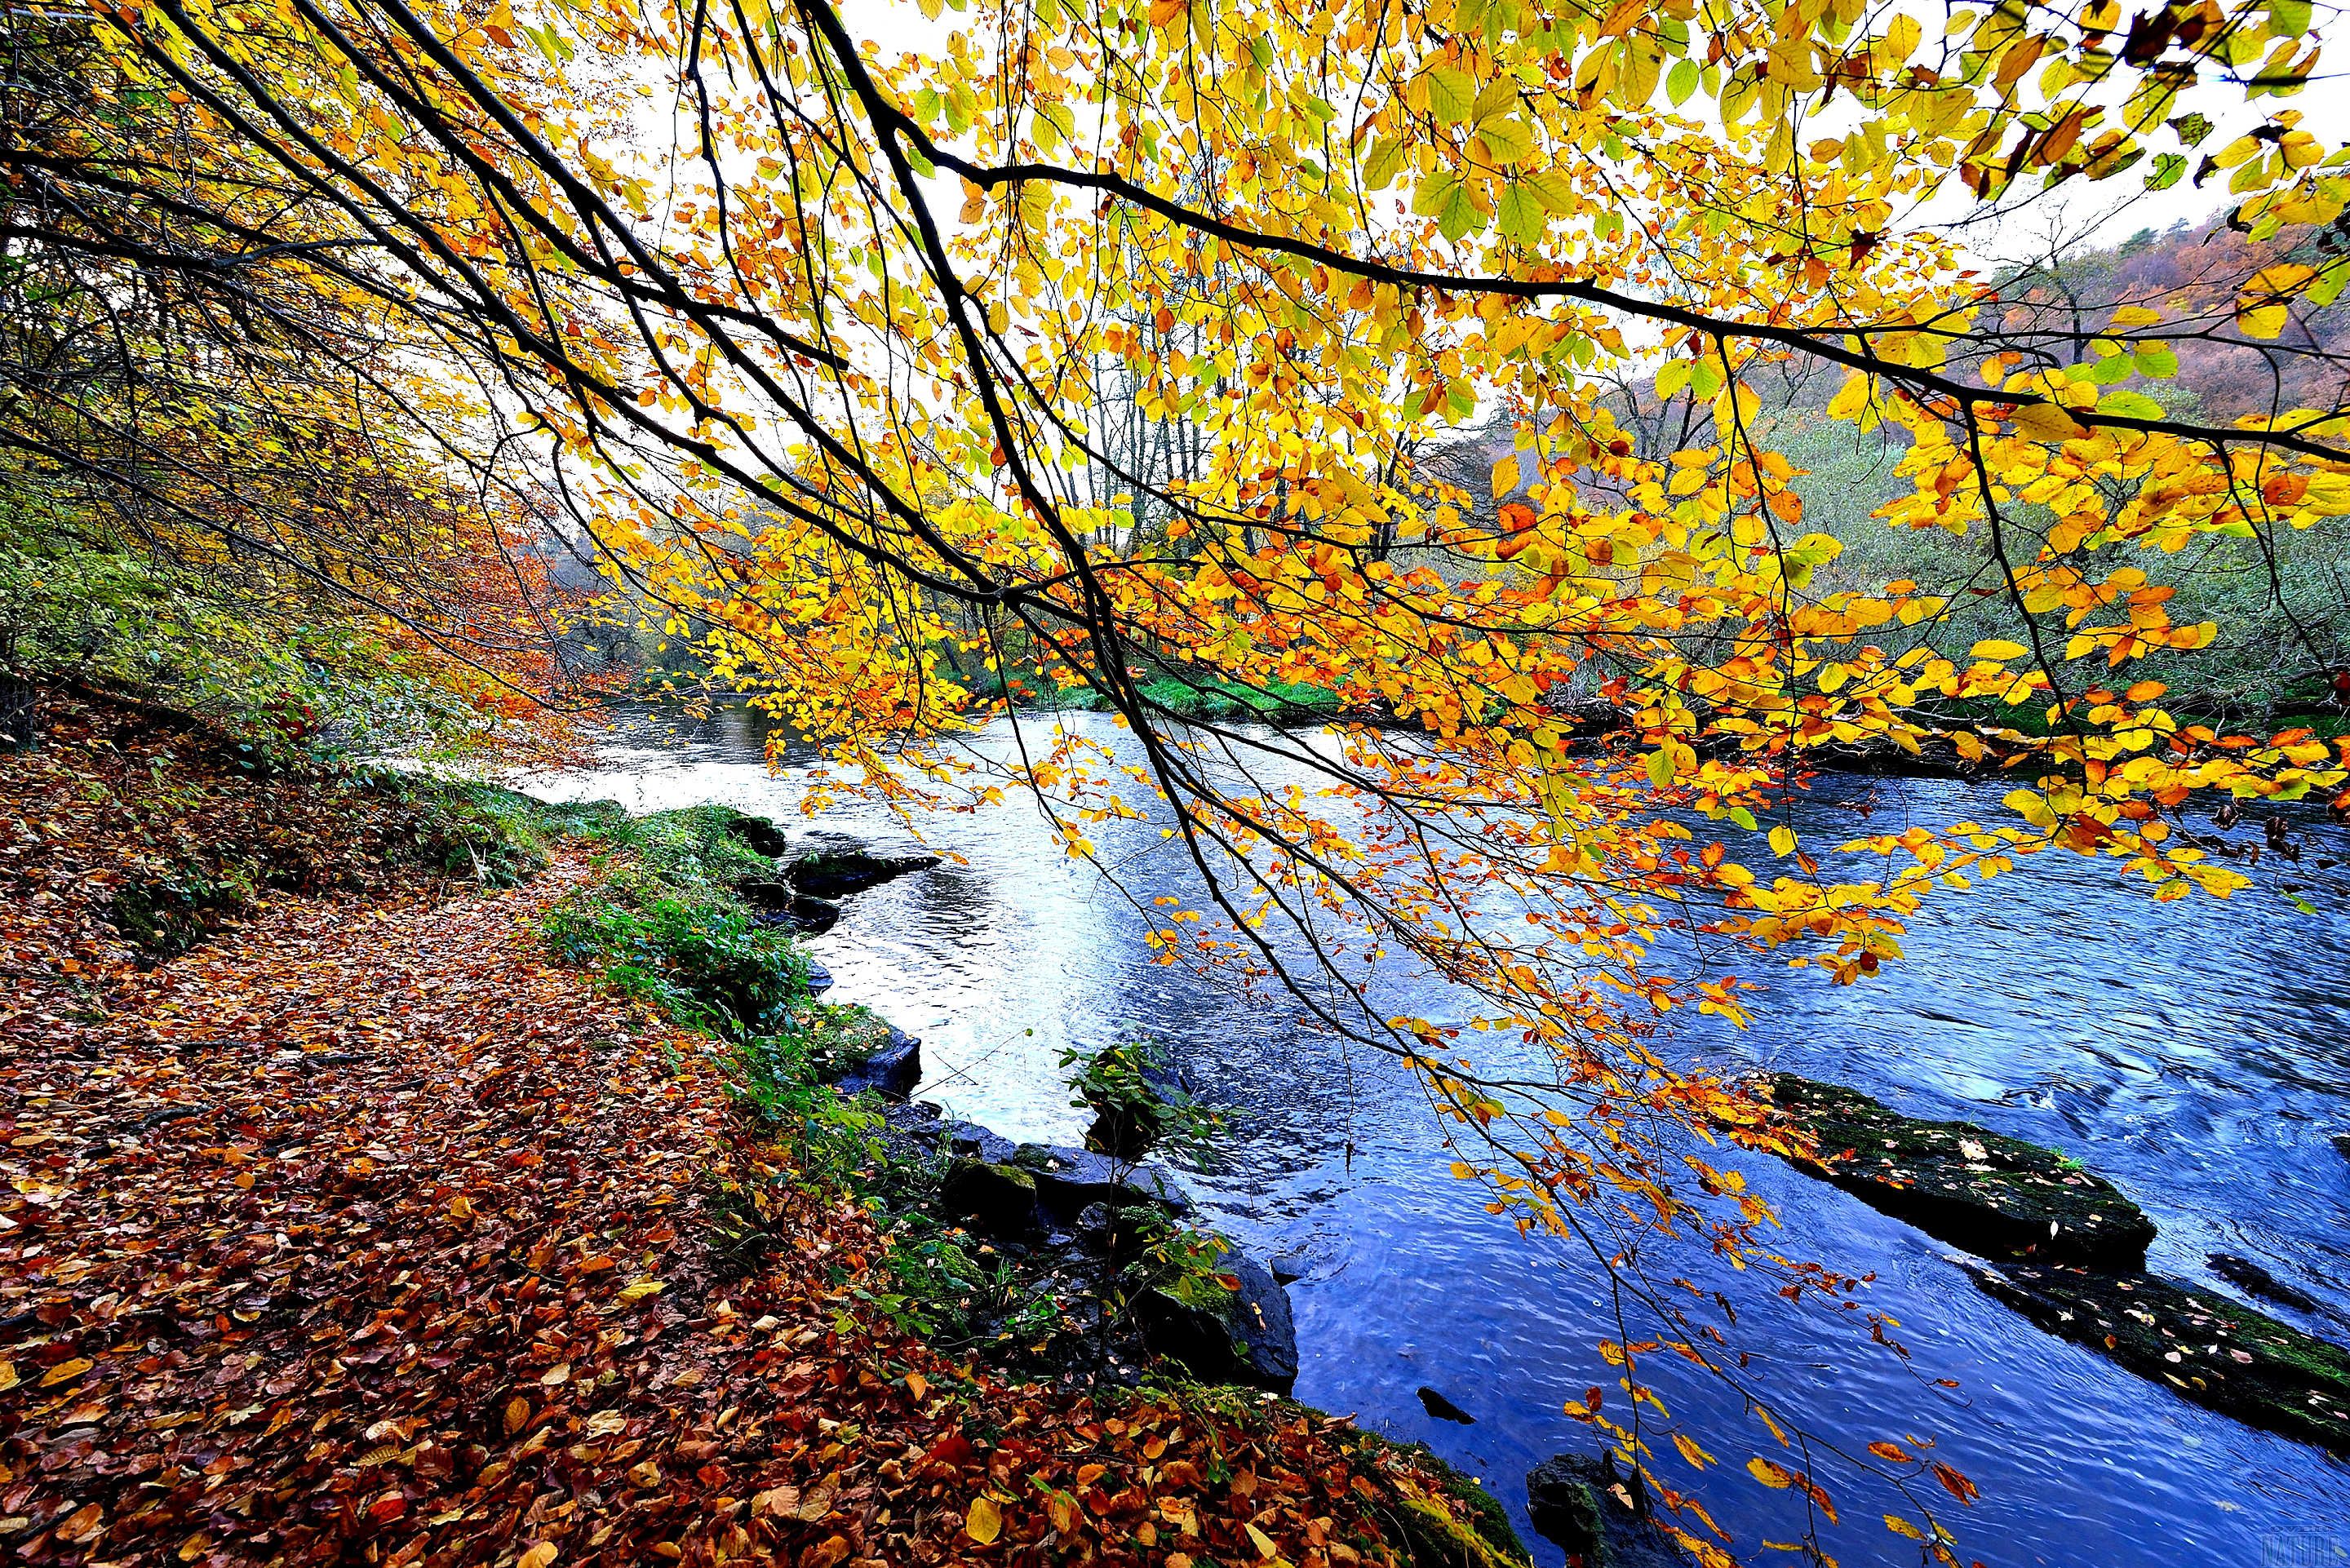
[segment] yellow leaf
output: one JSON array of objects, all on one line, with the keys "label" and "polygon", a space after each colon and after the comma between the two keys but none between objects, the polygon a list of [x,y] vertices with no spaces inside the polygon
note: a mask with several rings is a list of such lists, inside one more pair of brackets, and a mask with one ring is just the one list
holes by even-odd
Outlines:
[{"label": "yellow leaf", "polygon": [[2237,317],[2239,327],[2249,337],[2260,339],[2269,339],[2276,337],[2289,320],[2290,313],[2288,306],[2279,303],[2241,312]]},{"label": "yellow leaf", "polygon": [[1762,1483],[1775,1490],[1788,1489],[1794,1484],[1794,1475],[1784,1467],[1765,1458],[1757,1457],[1748,1460],[1747,1469]]},{"label": "yellow leaf", "polygon": [[1261,1557],[1270,1559],[1277,1555],[1277,1548],[1275,1542],[1255,1524],[1252,1522],[1244,1525],[1245,1532],[1252,1542],[1256,1548]]},{"label": "yellow leaf", "polygon": [[1768,836],[1770,845],[1774,853],[1782,857],[1794,853],[1797,844],[1797,836],[1791,826],[1781,825],[1771,829]]},{"label": "yellow leaf", "polygon": [[905,1381],[909,1390],[917,1402],[927,1398],[928,1386],[926,1379],[919,1372],[910,1371],[905,1376]]},{"label": "yellow leaf", "polygon": [[633,1303],[659,1293],[667,1288],[664,1281],[651,1278],[640,1278],[631,1282],[619,1293],[621,1300],[627,1303]]},{"label": "yellow leaf", "polygon": [[969,1509],[966,1522],[966,1534],[982,1545],[993,1543],[1002,1531],[1003,1516],[1000,1509],[993,1500],[983,1494],[973,1499]]},{"label": "yellow leaf", "polygon": [[2029,651],[2024,646],[2010,640],[1993,639],[1978,641],[1970,650],[1970,657],[1977,659],[1994,660],[2004,660],[2025,657]]},{"label": "yellow leaf", "polygon": [[56,1364],[41,1380],[41,1386],[51,1386],[79,1376],[90,1369],[94,1363],[87,1358],[77,1357]]},{"label": "yellow leaf", "polygon": [[1888,1513],[1884,1516],[1887,1528],[1894,1532],[1914,1540],[1925,1541],[1929,1539],[1929,1535],[1905,1519]]},{"label": "yellow leaf", "polygon": [[546,1568],[555,1561],[557,1555],[557,1547],[552,1542],[541,1541],[533,1545],[521,1554],[516,1563],[516,1568]]},{"label": "yellow leaf", "polygon": [[2142,327],[2156,325],[2162,319],[2160,312],[2144,306],[2126,306],[2116,310],[2111,319],[2113,327],[2125,329]]},{"label": "yellow leaf", "polygon": [[1714,1461],[1714,1457],[1684,1434],[1675,1433],[1674,1439],[1677,1448],[1682,1456],[1693,1468],[1701,1469]]},{"label": "yellow leaf", "polygon": [[1520,482],[1520,466],[1513,453],[1493,465],[1492,472],[1492,491],[1496,498],[1503,497],[1516,491]]},{"label": "yellow leaf", "polygon": [[2019,406],[2012,417],[2013,424],[2022,432],[2038,440],[2063,441],[2077,439],[2085,434],[2085,431],[2060,406],[2049,401]]}]

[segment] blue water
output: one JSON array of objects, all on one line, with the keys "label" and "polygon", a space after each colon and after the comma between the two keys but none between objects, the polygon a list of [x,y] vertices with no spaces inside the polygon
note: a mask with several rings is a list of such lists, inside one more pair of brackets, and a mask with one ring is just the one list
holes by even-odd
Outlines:
[{"label": "blue water", "polygon": [[[1449,1174],[1436,1118],[1386,1060],[1303,1023],[1293,1005],[1152,961],[1144,918],[1089,868],[1067,860],[1034,808],[1016,800],[923,826],[953,863],[859,895],[815,947],[839,981],[836,997],[866,1002],[925,1040],[922,1094],[1011,1136],[1075,1141],[1083,1121],[1058,1082],[1064,1046],[1149,1033],[1168,1042],[1191,1078],[1241,1114],[1228,1157],[1190,1182],[1222,1228],[1268,1254],[1289,1254],[1303,1366],[1297,1396],[1430,1444],[1491,1486],[1524,1524],[1523,1474],[1556,1450],[1593,1451],[1594,1435],[1563,1412],[1591,1386],[1605,1386],[1621,1414],[1616,1371],[1594,1348],[1617,1334],[1607,1273],[1582,1251],[1526,1239]],[[2156,904],[2106,865],[2044,855],[1975,892],[1933,906],[1912,925],[1908,957],[1873,981],[1839,989],[1809,973],[1779,972],[1742,1034],[1691,1016],[1663,1048],[1721,1068],[1769,1065],[1851,1085],[1925,1116],[1965,1117],[2074,1155],[2116,1182],[2160,1227],[2152,1268],[2220,1290],[2206,1258],[2230,1251],[2350,1314],[2350,1163],[2327,1142],[2350,1127],[2350,897],[2319,855],[2350,858],[2345,835],[2318,822],[2299,868],[2270,863],[2260,888],[2217,904]],[[1981,1489],[1960,1507],[1929,1480],[1918,1495],[1958,1536],[1960,1558],[1991,1564],[2261,1565],[2350,1563],[2350,1465],[2189,1405],[1983,1297],[1939,1243],[1765,1158],[1730,1158],[1780,1212],[1787,1253],[1875,1278],[1860,1293],[1907,1358],[1870,1343],[1856,1314],[1792,1304],[1764,1281],[1664,1249],[1649,1256],[1650,1276],[1722,1291],[1739,1314],[1734,1342],[1784,1421],[1788,1416],[1848,1451],[1887,1437],[1953,1465]],[[675,736],[616,742],[602,766],[535,783],[542,794],[618,798],[633,810],[714,800],[777,816],[796,831],[834,832],[881,846],[905,842],[902,827],[863,806],[823,812],[803,826],[804,768],[770,773],[752,731],[732,715]],[[1757,1487],[1742,1470],[1758,1453],[1797,1463],[1717,1380],[1664,1358],[1646,1365],[1680,1427],[1722,1462],[1701,1478],[1657,1438],[1666,1480],[1696,1492],[1745,1557],[1804,1527],[1798,1494]],[[1950,781],[1829,779],[1806,808],[1824,836],[1998,814],[1997,790]],[[1881,1516],[1918,1511],[1891,1489],[1818,1458],[1842,1523],[1822,1524],[1820,1544],[1845,1565],[1916,1563],[1916,1545],[1889,1534]],[[1091,829],[1129,895],[1192,894],[1192,872],[1149,821]],[[1461,1011],[1436,983],[1406,973],[1386,981],[1420,1012]],[[1414,1391],[1426,1385],[1476,1417],[1473,1427],[1433,1420]],[[2274,1314],[2339,1340],[2345,1324],[2266,1306]],[[2275,890],[2299,881],[2321,913],[2295,911]],[[1073,717],[1107,744],[1123,739],[1104,720]]]}]

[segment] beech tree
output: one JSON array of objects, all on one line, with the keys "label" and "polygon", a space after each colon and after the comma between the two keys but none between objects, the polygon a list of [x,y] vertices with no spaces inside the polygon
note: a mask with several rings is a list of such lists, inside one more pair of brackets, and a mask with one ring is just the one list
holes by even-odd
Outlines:
[{"label": "beech tree", "polygon": [[[1654,1037],[1680,1008],[1746,1021],[1741,963],[1795,964],[1849,983],[1897,958],[1911,914],[2045,851],[2107,858],[2162,902],[2230,895],[2249,878],[2205,824],[2214,802],[2344,801],[2345,755],[2306,729],[2241,733],[2171,706],[2144,660],[2192,661],[2223,628],[2171,613],[2181,582],[2225,551],[2253,564],[2350,514],[2350,437],[2333,324],[2349,159],[2301,123],[2326,15],[2302,0],[1920,5],[1845,0],[984,0],[906,26],[919,50],[885,51],[827,1],[85,0],[81,101],[10,153],[14,245],[60,247],[226,295],[330,298],[370,325],[369,374],[413,389],[419,472],[527,475],[626,598],[906,811],[1030,790],[1084,857],[1099,822],[1151,811],[1198,867],[1213,908],[1154,911],[1161,950],[1284,983],[1289,1006],[1409,1062],[1497,1210],[1591,1247],[1654,1327],[1611,1347],[1631,1403],[1588,1411],[1648,1466],[1672,1427],[1639,1366],[1669,1353],[1738,1383],[1783,1443],[1770,1396],[1637,1261],[1643,1235],[1681,1231],[1834,1298],[1851,1282],[1769,1251],[1767,1210],[1696,1140],[1776,1138],[1735,1088],[1678,1067]],[[2187,181],[2226,198],[2237,244],[2189,287],[2054,301],[1975,265],[1976,234],[2034,201],[2164,190]],[[1787,804],[1825,758],[1932,747],[2010,781],[2003,816],[1806,844]],[[1903,482],[1866,526],[1933,543],[1934,578],[1867,576],[1781,438],[1824,421],[1882,446]],[[962,743],[1018,693],[1086,693],[1133,732],[1130,754],[1029,715],[1008,777]],[[1473,1031],[1380,1012],[1358,982],[1369,951],[1407,953],[1477,997]],[[2189,344],[2253,354],[2272,371],[2270,406],[2215,420],[2166,388]],[[1167,682],[1229,694],[1315,688],[1339,715],[1315,735],[1189,716]],[[1512,431],[1467,493],[1451,432],[1490,419]],[[1552,1071],[1508,1077],[1474,1048],[1479,1030],[1544,1045]],[[1830,1511],[1813,1439],[1800,1466],[1758,1458],[1749,1470]],[[1927,1485],[1889,1527],[1950,1555]],[[1841,1455],[1906,1483],[1908,1459]],[[1720,1561],[1696,1514],[1682,1539]]]}]

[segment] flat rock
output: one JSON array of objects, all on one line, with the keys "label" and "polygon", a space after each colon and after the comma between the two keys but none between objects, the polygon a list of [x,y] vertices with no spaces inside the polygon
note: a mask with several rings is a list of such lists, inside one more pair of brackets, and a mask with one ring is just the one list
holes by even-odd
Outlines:
[{"label": "flat rock", "polygon": [[1979,1287],[2050,1332],[2095,1350],[2132,1371],[2169,1386],[2184,1397],[2247,1423],[2350,1456],[2350,1350],[2311,1335],[2216,1293],[2145,1273],[2101,1273],[2066,1266],[2022,1263],[1988,1264],[1965,1262]]},{"label": "flat rock", "polygon": [[1631,1494],[1610,1456],[1558,1455],[1541,1462],[1527,1474],[1529,1520],[1537,1532],[1565,1549],[1568,1568],[1685,1568],[1691,1559],[1649,1515],[1627,1505]]},{"label": "flat rock", "polygon": [[1035,1175],[1042,1199],[1057,1213],[1074,1215],[1093,1202],[1148,1202],[1177,1215],[1190,1211],[1191,1201],[1171,1172],[1162,1167],[1121,1161],[1089,1150],[1061,1146],[1022,1144],[1012,1149],[1009,1160]]},{"label": "flat rock", "polygon": [[2140,1209],[2116,1188],[2056,1152],[1969,1123],[1909,1117],[1856,1090],[1787,1075],[1773,1075],[1763,1085],[1766,1096],[1783,1115],[1786,1125],[1815,1140],[1818,1159],[1791,1158],[1792,1163],[1939,1239],[1982,1257],[2082,1263],[2107,1269],[2140,1268],[2157,1229]]}]

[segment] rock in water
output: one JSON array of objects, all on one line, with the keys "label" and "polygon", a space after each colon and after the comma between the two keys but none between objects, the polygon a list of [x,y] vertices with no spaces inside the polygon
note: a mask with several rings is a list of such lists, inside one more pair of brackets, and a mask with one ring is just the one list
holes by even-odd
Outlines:
[{"label": "rock in water", "polygon": [[1527,1476],[1529,1519],[1536,1532],[1565,1550],[1569,1568],[1684,1568],[1689,1555],[1667,1535],[1652,1517],[1628,1505],[1633,1494],[1607,1454],[1596,1458],[1560,1454],[1540,1463]]},{"label": "rock in water", "polygon": [[787,872],[792,884],[799,893],[820,899],[837,899],[918,870],[940,865],[940,857],[926,855],[895,857],[879,856],[854,849],[837,849],[811,853],[793,864]]},{"label": "rock in water", "polygon": [[1909,1117],[1859,1092],[1789,1075],[1773,1075],[1764,1090],[1789,1127],[1814,1139],[1818,1159],[1787,1157],[1800,1168],[1943,1241],[1984,1257],[2073,1262],[2107,1269],[2138,1269],[2157,1230],[2142,1210],[2113,1186],[2057,1153],[1970,1124]]},{"label": "rock in water", "polygon": [[1429,1386],[1421,1386],[1417,1389],[1417,1396],[1426,1411],[1436,1418],[1464,1425],[1474,1424],[1476,1418],[1459,1407],[1440,1391]]},{"label": "rock in water", "polygon": [[906,1100],[919,1083],[921,1072],[919,1039],[889,1025],[885,1044],[855,1064],[836,1081],[836,1085],[844,1096],[870,1091],[891,1100]]},{"label": "rock in water", "polygon": [[726,833],[756,853],[776,859],[787,858],[789,846],[785,832],[769,819],[747,814],[737,813],[730,816],[725,823]]},{"label": "rock in water", "polygon": [[2334,1135],[2330,1140],[2335,1150],[2346,1159],[2350,1159],[2350,1131]]},{"label": "rock in water", "polygon": [[1144,1292],[1135,1308],[1151,1351],[1177,1361],[1203,1380],[1244,1384],[1284,1394],[1293,1386],[1299,1369],[1295,1330],[1287,1296],[1261,1262],[1235,1250],[1224,1257],[1222,1272],[1238,1281],[1240,1287],[1217,1306],[1193,1304],[1160,1288]]},{"label": "rock in water", "polygon": [[2097,1351],[2128,1369],[2168,1386],[2184,1397],[2239,1419],[2350,1457],[2350,1349],[2322,1340],[2217,1294],[2144,1273],[2105,1274],[2063,1266],[1967,1264],[1979,1287],[2050,1332]]}]

